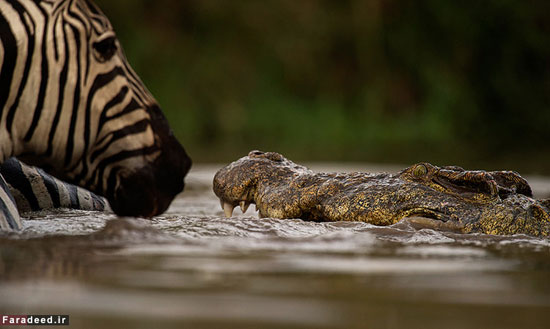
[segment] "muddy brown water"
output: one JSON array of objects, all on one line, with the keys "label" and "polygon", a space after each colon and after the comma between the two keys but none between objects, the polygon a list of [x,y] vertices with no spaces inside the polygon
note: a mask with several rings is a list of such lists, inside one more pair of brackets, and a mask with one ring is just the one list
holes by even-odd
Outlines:
[{"label": "muddy brown water", "polygon": [[[550,240],[519,235],[499,237],[475,234],[468,235],[413,228],[404,222],[390,227],[378,227],[362,223],[311,223],[298,220],[258,219],[252,208],[244,215],[237,208],[233,219],[224,218],[218,201],[211,191],[211,179],[218,166],[196,166],[188,177],[188,190],[177,198],[167,213],[150,221],[117,218],[110,214],[76,211],[41,212],[28,214],[23,234],[0,237],[0,314],[69,314],[72,328],[550,328]],[[323,171],[394,171],[394,167],[328,165],[312,166]],[[537,196],[550,195],[550,180],[543,177],[528,177]]]}]

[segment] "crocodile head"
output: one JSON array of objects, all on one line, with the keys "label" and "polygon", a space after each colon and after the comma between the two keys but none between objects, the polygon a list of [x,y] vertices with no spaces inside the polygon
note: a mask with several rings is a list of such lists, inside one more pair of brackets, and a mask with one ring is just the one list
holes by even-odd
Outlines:
[{"label": "crocodile head", "polygon": [[433,227],[469,232],[476,231],[495,234],[526,233],[537,235],[550,230],[550,219],[548,215],[547,202],[534,200],[528,183],[514,171],[470,171],[457,167],[439,167],[426,163],[416,164],[396,174],[342,173],[315,173],[305,167],[296,164],[277,153],[253,151],[246,156],[219,170],[214,177],[214,192],[220,199],[226,215],[231,216],[234,208],[239,205],[244,212],[251,203],[255,203],[261,217],[292,218],[319,221],[362,221],[377,225],[390,225],[408,217],[412,222]]},{"label": "crocodile head", "polygon": [[255,150],[250,152],[248,155],[232,163],[218,171],[214,177],[213,186],[215,193],[220,199],[222,207],[228,217],[232,214],[234,208],[239,204],[244,213],[251,203],[256,204],[257,187],[262,184],[287,180],[287,176],[304,171],[309,171],[304,167],[296,164],[282,156],[281,154],[273,152],[264,152]]}]

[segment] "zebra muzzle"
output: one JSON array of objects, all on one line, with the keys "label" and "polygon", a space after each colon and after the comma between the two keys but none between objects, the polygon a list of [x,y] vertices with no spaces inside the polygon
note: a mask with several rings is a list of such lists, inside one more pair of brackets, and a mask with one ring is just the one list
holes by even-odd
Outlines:
[{"label": "zebra muzzle", "polygon": [[148,218],[161,214],[167,209],[176,195],[183,191],[184,185],[184,178],[191,166],[191,161],[181,146],[170,152],[164,152],[152,163],[130,174],[121,177],[117,188],[112,195],[107,197],[113,210],[117,215],[122,216],[147,217]]}]

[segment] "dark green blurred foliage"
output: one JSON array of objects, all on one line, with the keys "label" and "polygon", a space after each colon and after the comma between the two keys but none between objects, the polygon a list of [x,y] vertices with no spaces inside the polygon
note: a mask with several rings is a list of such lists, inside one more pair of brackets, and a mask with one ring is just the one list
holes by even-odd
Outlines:
[{"label": "dark green blurred foliage", "polygon": [[370,161],[407,163],[422,161],[478,167],[550,172],[550,1],[493,0],[481,1],[405,1],[215,0],[101,0],[97,1],[112,21],[132,65],[161,104],[178,137],[196,161],[232,161],[254,148],[283,152],[295,160]]}]

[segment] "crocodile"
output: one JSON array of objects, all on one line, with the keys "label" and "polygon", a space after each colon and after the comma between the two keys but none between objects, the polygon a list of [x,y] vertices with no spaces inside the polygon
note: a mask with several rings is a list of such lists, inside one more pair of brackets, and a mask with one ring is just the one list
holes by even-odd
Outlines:
[{"label": "crocodile", "polygon": [[456,166],[439,167],[428,163],[418,163],[395,174],[385,173],[316,173],[287,159],[280,153],[253,151],[246,156],[219,170],[213,179],[213,189],[218,198],[227,217],[232,216],[234,208],[240,206],[244,213],[251,204],[255,204],[260,217],[281,218],[298,218],[310,221],[359,221],[382,226],[395,224],[406,218],[420,226],[467,233],[481,233],[495,235],[525,234],[535,236],[548,236],[550,232],[550,200],[535,200],[528,182],[517,173],[512,171],[465,170]]}]

